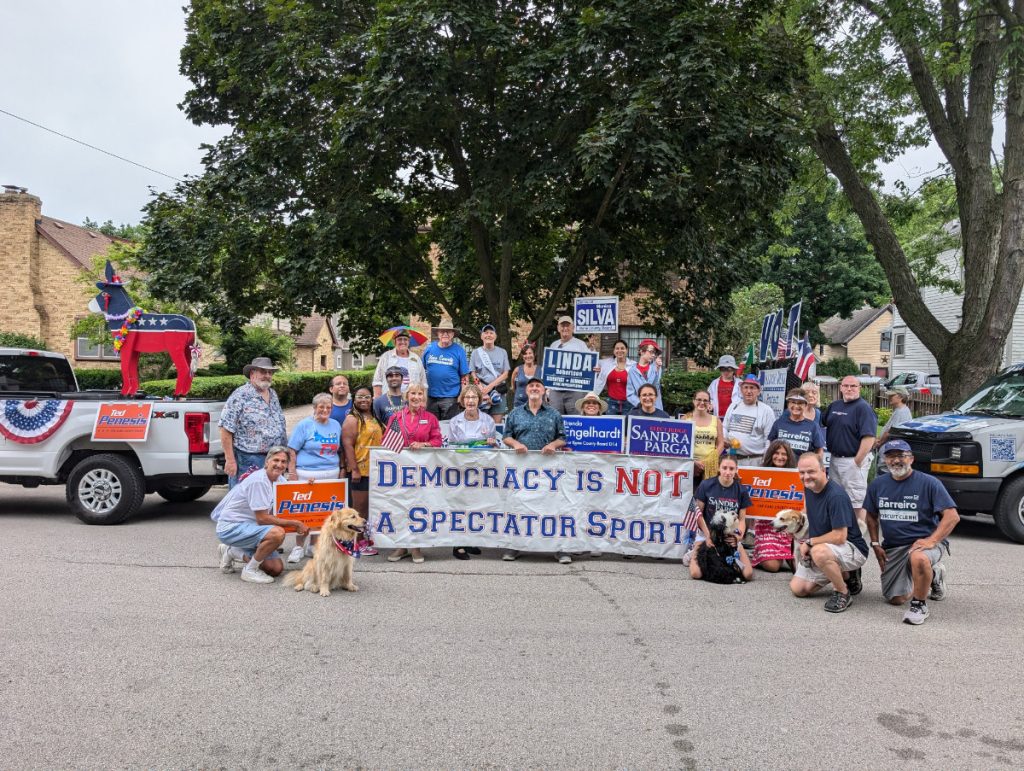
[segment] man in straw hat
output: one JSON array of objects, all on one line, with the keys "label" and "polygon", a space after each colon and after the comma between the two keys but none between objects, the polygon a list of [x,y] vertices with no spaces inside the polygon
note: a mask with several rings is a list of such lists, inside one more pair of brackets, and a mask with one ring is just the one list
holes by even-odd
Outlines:
[{"label": "man in straw hat", "polygon": [[233,488],[238,483],[238,477],[251,468],[260,469],[264,467],[269,448],[288,443],[285,417],[278,398],[271,386],[274,372],[279,370],[268,357],[258,357],[243,367],[242,374],[249,379],[248,383],[239,387],[229,396],[219,421],[221,443],[225,454],[225,470],[229,478],[229,487]]},{"label": "man in straw hat", "polygon": [[428,345],[423,354],[423,361],[426,374],[428,400],[426,409],[440,420],[448,420],[460,411],[457,400],[462,388],[468,381],[470,368],[467,355],[463,347],[455,342],[456,331],[450,320],[444,318],[436,328],[438,339]]}]

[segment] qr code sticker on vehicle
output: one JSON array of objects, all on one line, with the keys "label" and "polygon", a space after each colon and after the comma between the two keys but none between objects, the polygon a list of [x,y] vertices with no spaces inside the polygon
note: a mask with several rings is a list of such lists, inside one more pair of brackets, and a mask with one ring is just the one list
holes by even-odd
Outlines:
[{"label": "qr code sticker on vehicle", "polygon": [[1012,462],[1016,461],[1016,447],[1015,438],[1011,435],[994,435],[990,437],[990,456],[993,461]]}]

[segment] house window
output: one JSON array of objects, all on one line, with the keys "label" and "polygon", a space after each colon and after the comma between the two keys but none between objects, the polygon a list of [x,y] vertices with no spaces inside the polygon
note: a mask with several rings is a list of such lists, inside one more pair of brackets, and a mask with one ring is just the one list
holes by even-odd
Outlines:
[{"label": "house window", "polygon": [[868,363],[862,363],[859,365],[861,374],[866,375],[871,375],[871,365]]},{"label": "house window", "polygon": [[325,355],[320,355],[320,366],[321,370],[327,369],[327,363],[328,357]]},{"label": "house window", "polygon": [[113,344],[106,344],[98,345],[93,343],[86,337],[79,337],[76,339],[75,358],[79,360],[104,360],[119,361],[119,353],[113,348]]},{"label": "house window", "polygon": [[365,358],[363,354],[352,353],[352,368],[357,370],[359,369],[363,369],[364,365]]},{"label": "house window", "polygon": [[891,352],[892,334],[892,330],[885,330],[881,332],[879,350],[882,352]]},{"label": "house window", "polygon": [[906,337],[905,333],[902,333],[894,335],[894,356],[901,356],[905,355],[905,339]]},{"label": "house window", "polygon": [[344,369],[343,358],[343,353],[335,353],[335,369],[340,370]]}]

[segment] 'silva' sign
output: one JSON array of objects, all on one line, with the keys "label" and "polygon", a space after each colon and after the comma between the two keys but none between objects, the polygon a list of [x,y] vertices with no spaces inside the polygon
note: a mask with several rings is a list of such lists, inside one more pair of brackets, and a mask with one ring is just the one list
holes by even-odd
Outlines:
[{"label": "'silva' sign", "polygon": [[607,296],[605,297],[585,297],[575,298],[574,313],[574,325],[576,333],[616,333],[618,329],[618,296]]}]

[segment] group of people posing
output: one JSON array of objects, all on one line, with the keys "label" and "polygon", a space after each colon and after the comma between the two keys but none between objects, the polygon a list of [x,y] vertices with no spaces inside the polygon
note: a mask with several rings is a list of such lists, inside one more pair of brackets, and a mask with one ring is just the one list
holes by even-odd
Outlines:
[{"label": "group of people posing", "polygon": [[[817,385],[809,383],[786,394],[786,410],[779,418],[760,398],[761,384],[753,374],[739,380],[734,357],[723,355],[710,388],[696,392],[691,413],[696,489],[693,498],[701,514],[693,548],[684,559],[694,579],[702,577],[696,552],[711,543],[709,527],[718,513],[735,518],[736,528],[728,537],[747,581],[756,568],[771,572],[792,569],[791,591],[802,597],[832,585],[826,611],[843,612],[861,589],[861,570],[871,547],[883,568],[883,589],[889,601],[912,602],[905,621],[918,624],[928,615],[926,600],[945,594],[941,544],[959,519],[949,495],[933,477],[912,470],[911,448],[899,440],[883,445],[884,470],[867,489],[872,453],[887,437],[891,424],[877,438],[877,418],[854,377],[842,379],[839,398],[821,410]],[[219,426],[232,490],[213,512],[221,545],[222,569],[243,562],[242,579],[265,583],[285,568],[276,553],[289,522],[276,518],[264,503],[274,467],[289,480],[348,477],[352,506],[368,516],[369,448],[380,445],[384,431],[400,431],[405,448],[441,447],[440,420],[448,420],[451,442],[496,446],[498,423],[503,422],[500,442],[516,452],[538,451],[549,454],[566,448],[562,415],[636,414],[669,418],[661,403],[661,352],[652,339],[641,342],[638,362],[630,360],[626,343],[617,341],[613,360],[599,363],[594,393],[559,391],[545,387],[532,344],[523,344],[521,365],[510,371],[508,353],[495,345],[495,328],[487,324],[481,331],[482,344],[468,358],[451,327],[442,327],[421,358],[409,349],[409,335],[396,335],[395,348],[381,356],[370,387],[351,392],[343,374],[333,378],[329,393],[315,396],[312,413],[286,438],[283,413],[270,385],[275,368],[268,359],[257,359],[243,371],[250,381],[230,395]],[[758,518],[748,533],[746,515],[750,500],[736,474],[743,465],[797,468],[806,488],[808,538],[794,550],[793,538]],[[573,336],[572,319],[562,316],[555,346],[586,350],[586,343]],[[313,548],[301,526],[287,562],[299,562]],[[398,549],[387,559],[424,561],[421,549]],[[463,560],[480,551],[473,547],[455,547],[452,555]],[[892,406],[905,408],[905,395],[896,394]],[[568,565],[573,556],[558,552],[557,561]],[[861,535],[861,522],[872,538],[869,545]],[[502,559],[515,560],[518,552],[507,550]],[[258,469],[239,484],[241,472]],[[512,396],[512,410],[507,413],[506,396]]]}]

